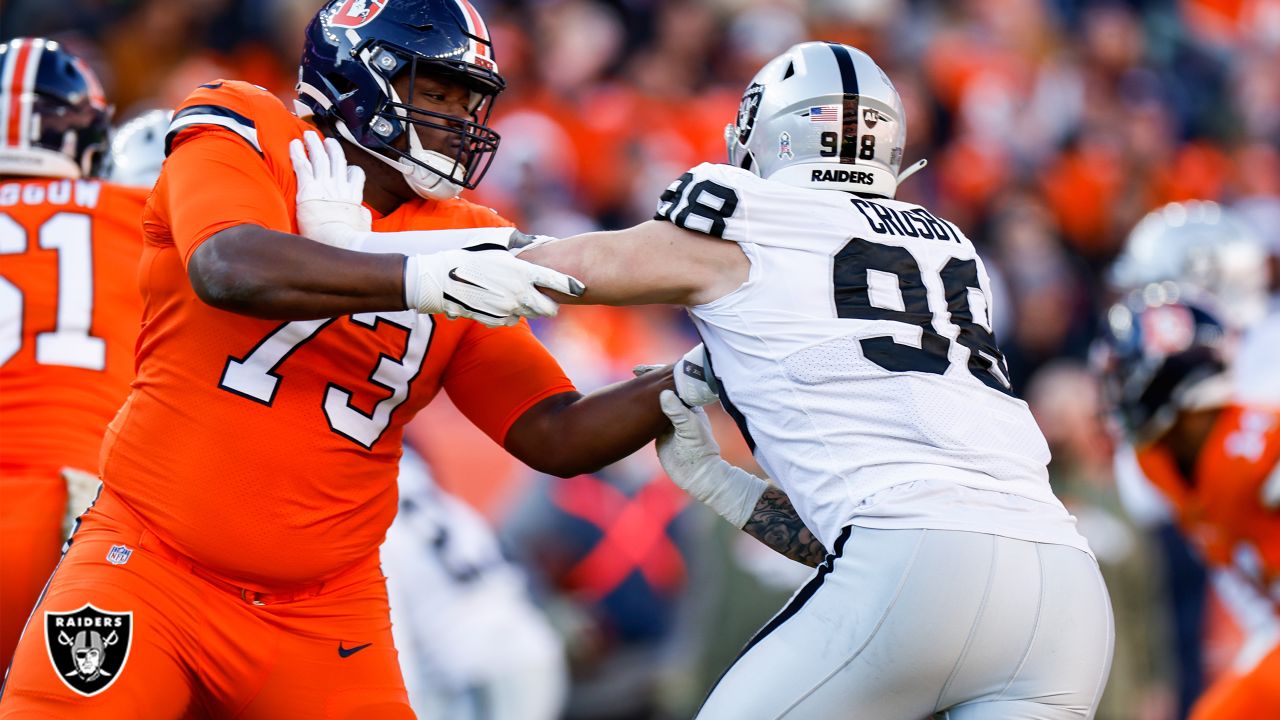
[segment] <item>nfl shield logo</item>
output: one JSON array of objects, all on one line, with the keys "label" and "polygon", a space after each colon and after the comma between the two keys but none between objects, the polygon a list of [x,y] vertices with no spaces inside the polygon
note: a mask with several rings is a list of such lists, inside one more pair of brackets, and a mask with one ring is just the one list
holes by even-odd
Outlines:
[{"label": "nfl shield logo", "polygon": [[111,564],[120,565],[127,563],[130,558],[133,550],[124,545],[113,545],[107,554],[106,558]]},{"label": "nfl shield logo", "polygon": [[64,684],[74,692],[87,697],[95,695],[107,689],[119,676],[127,661],[131,645],[132,611],[120,612],[103,611],[89,603],[74,611],[44,613],[46,645],[53,668]]}]

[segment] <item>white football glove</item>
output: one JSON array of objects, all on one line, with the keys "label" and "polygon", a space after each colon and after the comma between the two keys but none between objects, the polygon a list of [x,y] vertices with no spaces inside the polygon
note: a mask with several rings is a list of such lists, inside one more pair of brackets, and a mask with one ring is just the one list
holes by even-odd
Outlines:
[{"label": "white football glove", "polygon": [[558,239],[554,236],[540,235],[530,235],[514,229],[511,235],[507,242],[508,247],[512,253],[518,256],[520,253]]},{"label": "white football glove", "polygon": [[[688,407],[698,407],[718,401],[718,388],[713,377],[706,369],[709,365],[704,344],[700,343],[685,354],[672,368],[678,398]],[[638,365],[633,368],[633,373],[637,376],[663,368],[663,365]]]},{"label": "white football glove", "polygon": [[289,143],[290,156],[297,180],[296,217],[300,234],[317,242],[344,249],[358,250],[363,238],[371,231],[371,212],[361,204],[365,175],[360,167],[348,164],[339,142],[331,137],[321,141],[319,134],[307,130],[302,141],[295,139]]},{"label": "white football glove", "polygon": [[723,460],[704,411],[699,408],[688,408],[671,390],[664,390],[660,395],[661,408],[671,421],[673,430],[657,438],[657,452],[661,465],[674,483],[696,499],[710,507],[740,530],[749,519],[769,483],[764,480]]},{"label": "white football glove", "polygon": [[558,313],[558,304],[537,289],[541,287],[574,296],[582,296],[586,286],[571,276],[515,258],[504,249],[475,251],[451,250],[425,255],[408,255],[405,272],[406,307],[425,314],[443,313],[450,318],[470,318],[488,326],[516,325],[520,317],[550,317]]}]

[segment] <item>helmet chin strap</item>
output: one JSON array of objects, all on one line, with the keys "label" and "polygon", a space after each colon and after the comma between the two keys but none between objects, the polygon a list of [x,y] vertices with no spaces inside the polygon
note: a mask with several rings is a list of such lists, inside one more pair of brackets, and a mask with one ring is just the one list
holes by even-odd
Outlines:
[{"label": "helmet chin strap", "polygon": [[[418,196],[426,199],[445,200],[457,197],[461,191],[461,186],[405,158],[393,159],[366,147],[356,140],[343,121],[335,119],[335,126],[339,134],[346,140],[366,153],[402,173],[407,184]],[[455,163],[439,153],[423,148],[414,128],[409,127],[410,157],[446,174]]]},{"label": "helmet chin strap", "polygon": [[[457,197],[462,189],[460,185],[405,158],[393,159],[366,147],[356,139],[344,122],[335,115],[331,118],[338,134],[354,146],[400,172],[404,176],[406,184],[419,196],[426,199],[445,200]],[[406,123],[410,147],[410,157],[447,175],[456,170],[456,163],[440,153],[428,150],[423,147],[416,131],[411,124]],[[300,83],[297,89],[320,104],[326,110],[332,107],[332,103],[322,94],[306,83]],[[399,103],[401,99],[389,85],[387,90],[394,102]],[[309,109],[295,101],[296,108],[309,114]],[[405,117],[403,111],[397,108],[397,115]]]},{"label": "helmet chin strap", "polygon": [[[422,148],[417,130],[410,125],[405,129],[409,132],[410,155],[417,163],[400,157],[397,163],[405,177],[406,182],[415,193],[424,198],[442,200],[455,198],[460,194],[462,187],[448,178],[458,169],[458,163],[440,153]],[[432,172],[418,163],[422,163],[438,172]]]},{"label": "helmet chin strap", "polygon": [[900,172],[897,177],[897,183],[900,184],[908,178],[924,168],[928,163],[927,159],[921,159],[907,168],[907,169]]},{"label": "helmet chin strap", "polygon": [[[404,120],[405,131],[408,133],[409,155],[415,162],[400,157],[395,164],[405,176],[406,183],[419,196],[428,199],[442,200],[455,198],[460,194],[462,187],[451,179],[458,168],[458,163],[437,152],[429,150],[423,147],[418,133],[415,127],[407,121],[407,112],[399,107],[394,107],[395,114]],[[398,105],[403,103],[393,85],[386,83],[386,90],[392,101]],[[438,172],[433,172],[429,168]]]}]

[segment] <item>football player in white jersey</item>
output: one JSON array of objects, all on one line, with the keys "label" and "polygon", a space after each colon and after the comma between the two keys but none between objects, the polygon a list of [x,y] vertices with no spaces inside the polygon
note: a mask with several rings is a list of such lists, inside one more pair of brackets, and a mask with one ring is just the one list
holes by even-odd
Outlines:
[{"label": "football player in white jersey", "polygon": [[1111,606],[1095,559],[1047,482],[1048,448],[1025,403],[1012,395],[1003,357],[992,334],[989,280],[972,244],[957,227],[922,207],[895,200],[906,130],[901,101],[886,74],[864,53],[846,45],[815,42],[793,47],[764,67],[746,89],[736,123],[727,129],[730,165],[698,165],[668,187],[654,220],[631,229],[535,244],[520,257],[580,276],[589,289],[582,301],[617,304],[657,302],[687,305],[709,353],[707,372],[776,488],[721,460],[702,417],[667,395],[663,402],[677,429],[659,450],[671,477],[740,527],[793,558],[819,565],[816,575],[751,642],[708,697],[699,718],[923,718],[939,712],[951,720],[1091,717],[1109,671],[1113,640]]},{"label": "football player in white jersey", "polygon": [[658,448],[673,481],[775,550],[819,568],[784,609],[757,634],[717,684],[697,716],[704,720],[811,719],[912,720],[940,714],[951,720],[1091,718],[1109,671],[1114,636],[1110,603],[1096,560],[1047,482],[1048,447],[1025,403],[1012,395],[1003,358],[992,335],[989,280],[971,242],[952,224],[919,206],[895,200],[906,130],[901,100],[885,73],[864,53],[842,44],[815,42],[794,46],[764,67],[746,89],[736,123],[727,128],[730,165],[697,165],[663,193],[655,220],[624,230],[533,243],[520,256],[585,279],[585,302],[609,304],[669,303],[687,306],[710,354],[706,373],[776,487],[722,460],[702,417],[667,391],[662,402],[676,429]]}]

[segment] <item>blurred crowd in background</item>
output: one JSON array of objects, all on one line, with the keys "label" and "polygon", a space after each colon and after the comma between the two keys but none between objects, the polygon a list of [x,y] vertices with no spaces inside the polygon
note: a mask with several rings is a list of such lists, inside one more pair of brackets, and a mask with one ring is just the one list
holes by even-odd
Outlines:
[{"label": "blurred crowd in background", "polygon": [[[1054,450],[1052,479],[1103,563],[1115,603],[1119,643],[1101,718],[1176,718],[1204,679],[1231,656],[1233,626],[1210,595],[1202,607],[1172,607],[1159,534],[1140,528],[1123,512],[1112,481],[1111,443],[1085,359],[1106,294],[1105,272],[1131,227],[1147,212],[1169,201],[1210,198],[1239,209],[1280,256],[1280,0],[472,0],[487,19],[507,88],[495,104],[494,127],[504,136],[493,168],[471,199],[492,206],[530,232],[558,235],[629,225],[650,218],[660,190],[694,163],[724,161],[723,126],[734,118],[742,89],[762,63],[795,42],[824,38],[863,48],[885,68],[902,96],[909,128],[904,166],[924,157],[931,164],[903,185],[898,198],[923,204],[963,228],[984,254],[996,285],[997,333],[1019,392],[1031,405]],[[529,559],[544,599],[567,640],[578,696],[574,718],[686,716],[736,649],[806,575],[690,507],[696,532],[663,527],[679,540],[680,565],[651,577],[638,557],[635,568],[653,601],[671,606],[628,625],[639,605],[603,601],[616,587],[600,589],[542,556]],[[121,120],[153,107],[174,107],[198,84],[219,77],[249,80],[291,99],[304,28],[318,0],[9,0],[0,9],[2,35],[45,35],[61,40],[98,70]],[[634,362],[670,362],[696,340],[682,314],[665,309],[625,310],[572,309],[536,329],[584,390],[628,377]],[[467,498],[501,526],[529,530],[530,494],[554,498],[554,480],[529,476],[443,402],[421,416],[412,435],[444,487]],[[601,682],[600,660],[628,643],[658,649],[623,667],[624,681]],[[648,456],[609,470],[612,483],[642,487],[661,470]],[[751,459],[726,423],[719,434],[732,460],[749,467]],[[635,704],[582,701],[586,691],[636,695]]]}]

